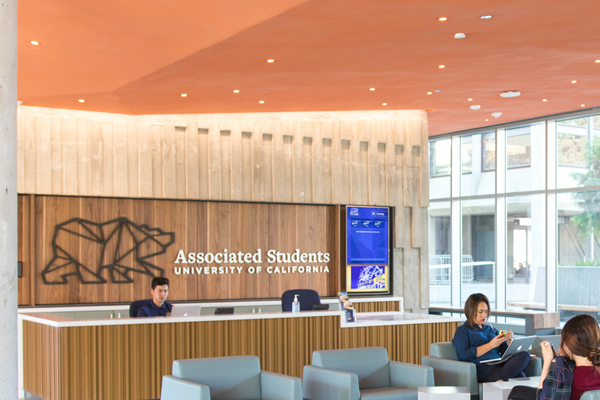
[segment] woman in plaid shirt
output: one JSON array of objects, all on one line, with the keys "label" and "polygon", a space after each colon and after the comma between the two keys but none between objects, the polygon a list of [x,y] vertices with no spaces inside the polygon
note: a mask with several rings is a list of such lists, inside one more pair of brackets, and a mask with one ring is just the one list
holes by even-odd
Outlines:
[{"label": "woman in plaid shirt", "polygon": [[[542,342],[543,366],[541,378],[537,389],[517,385],[511,392],[508,398],[515,400],[578,400],[585,391],[600,389],[600,331],[597,320],[588,315],[578,315],[569,320],[565,325],[562,332],[560,350],[561,354],[558,358],[550,342]],[[556,369],[549,375],[551,363],[556,356]]]}]

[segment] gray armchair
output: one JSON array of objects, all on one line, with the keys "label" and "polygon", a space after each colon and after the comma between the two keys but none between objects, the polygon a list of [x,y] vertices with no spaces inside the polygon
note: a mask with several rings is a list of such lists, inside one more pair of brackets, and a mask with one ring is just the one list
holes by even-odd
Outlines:
[{"label": "gray armchair", "polygon": [[173,375],[163,377],[161,393],[161,400],[260,400],[302,400],[301,387],[301,382],[299,378],[282,375],[260,370],[259,359],[255,356],[239,356],[235,357],[204,358],[173,361]]},{"label": "gray armchair", "polygon": [[583,393],[583,394],[580,398],[580,400],[600,400],[600,390],[591,390],[593,391],[588,391]]},{"label": "gray armchair", "polygon": [[[435,380],[438,386],[461,386],[468,387],[472,399],[483,398],[482,393],[482,385],[478,383],[475,363],[458,361],[457,355],[454,345],[450,342],[442,342],[430,344],[430,356],[426,356],[422,357],[422,365],[433,367]],[[525,371],[526,376],[537,376],[541,375],[541,358],[535,357],[531,359],[529,364]]]},{"label": "gray armchair", "polygon": [[303,372],[303,389],[304,400],[417,400],[417,387],[434,386],[433,368],[405,363],[389,361],[386,348],[377,347],[341,350],[313,351],[312,366],[305,366]]}]

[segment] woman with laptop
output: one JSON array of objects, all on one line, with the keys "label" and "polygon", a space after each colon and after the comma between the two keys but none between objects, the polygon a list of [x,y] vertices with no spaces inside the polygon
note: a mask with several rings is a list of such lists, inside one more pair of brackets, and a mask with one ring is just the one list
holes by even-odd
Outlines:
[{"label": "woman with laptop", "polygon": [[[562,331],[560,341],[560,353],[558,357],[551,343],[547,341],[541,343],[543,359],[543,369],[537,389],[524,386],[516,386],[509,395],[508,399],[519,400],[560,400],[564,399],[579,400],[583,393],[587,391],[600,389],[600,331],[598,323],[592,316],[582,314],[574,317],[567,321]],[[549,371],[554,358],[557,365],[550,375]]]},{"label": "woman with laptop", "polygon": [[[490,306],[487,298],[484,294],[479,293],[470,295],[465,304],[464,311],[467,321],[456,330],[452,343],[454,344],[459,361],[472,362],[476,364],[478,382],[508,381],[508,379],[525,376],[524,371],[530,360],[530,355],[527,351],[534,337],[522,339],[531,340],[528,345],[524,343],[516,347],[512,347],[513,337],[512,331],[500,332],[491,325],[486,323],[490,313]],[[525,350],[519,352],[521,348]],[[506,351],[510,349],[510,354]]]}]

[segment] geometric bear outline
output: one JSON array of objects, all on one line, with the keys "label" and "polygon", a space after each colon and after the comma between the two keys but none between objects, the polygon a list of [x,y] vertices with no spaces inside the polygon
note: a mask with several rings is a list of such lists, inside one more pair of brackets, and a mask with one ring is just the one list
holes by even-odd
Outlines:
[{"label": "geometric bear outline", "polygon": [[[79,218],[74,218],[60,224],[56,225],[52,241],[53,257],[42,272],[42,280],[46,285],[66,284],[69,276],[77,276],[82,284],[99,284],[108,282],[104,276],[107,272],[113,283],[132,283],[133,279],[131,275],[135,272],[156,277],[164,276],[164,270],[149,262],[151,258],[164,253],[169,246],[174,243],[174,232],[164,232],[158,228],[152,228],[147,225],[139,226],[126,218],[122,217],[102,223],[97,223]],[[88,254],[99,260],[96,265],[85,265],[84,259],[78,259],[77,254],[83,255]],[[75,237],[84,238],[75,252],[70,250],[77,241],[71,241]],[[127,256],[134,252],[133,264]]]}]

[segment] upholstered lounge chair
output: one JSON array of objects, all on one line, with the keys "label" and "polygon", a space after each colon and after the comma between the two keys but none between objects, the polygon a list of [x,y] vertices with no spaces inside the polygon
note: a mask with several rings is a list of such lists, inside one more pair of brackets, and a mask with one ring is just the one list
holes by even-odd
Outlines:
[{"label": "upholstered lounge chair", "polygon": [[259,361],[256,356],[239,356],[233,357],[204,358],[174,361],[172,375],[163,377],[161,395],[161,400],[302,400],[301,387],[301,382],[299,378],[286,376],[265,371],[261,371]]},{"label": "upholstered lounge chair", "polygon": [[[458,361],[457,355],[454,345],[450,342],[442,342],[430,344],[430,356],[426,356],[422,357],[422,365],[431,366],[434,370],[435,383],[440,386],[461,386],[468,387],[472,399],[482,399],[482,385],[478,383],[475,363]],[[537,376],[541,375],[541,359],[538,357],[532,357],[525,371],[525,376]]]},{"label": "upholstered lounge chair", "polygon": [[377,347],[341,350],[313,351],[312,366],[305,366],[303,373],[303,395],[306,400],[417,400],[417,387],[434,386],[433,368],[429,367],[393,361],[389,361],[386,348]]}]

